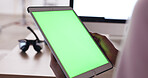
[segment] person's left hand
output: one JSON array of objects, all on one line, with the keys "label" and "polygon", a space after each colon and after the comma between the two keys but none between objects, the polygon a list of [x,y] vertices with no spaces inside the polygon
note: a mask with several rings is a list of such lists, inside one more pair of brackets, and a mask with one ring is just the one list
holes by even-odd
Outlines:
[{"label": "person's left hand", "polygon": [[50,66],[56,76],[56,78],[66,78],[66,77],[63,72],[56,60],[52,53],[51,54],[51,59]]}]

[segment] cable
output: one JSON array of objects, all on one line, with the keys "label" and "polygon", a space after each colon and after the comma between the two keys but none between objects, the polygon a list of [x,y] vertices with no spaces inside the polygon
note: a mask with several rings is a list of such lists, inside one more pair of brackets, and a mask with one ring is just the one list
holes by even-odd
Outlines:
[{"label": "cable", "polygon": [[27,29],[29,29],[35,36],[38,41],[39,39],[33,30],[28,26]]}]

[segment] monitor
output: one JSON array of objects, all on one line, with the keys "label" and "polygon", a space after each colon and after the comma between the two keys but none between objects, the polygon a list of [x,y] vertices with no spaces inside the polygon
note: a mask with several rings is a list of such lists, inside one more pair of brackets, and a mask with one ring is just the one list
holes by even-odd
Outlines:
[{"label": "monitor", "polygon": [[70,0],[70,5],[81,19],[82,21],[97,22],[105,22],[120,23],[125,23],[128,18],[130,18],[131,15],[136,2],[138,1],[136,0]]}]

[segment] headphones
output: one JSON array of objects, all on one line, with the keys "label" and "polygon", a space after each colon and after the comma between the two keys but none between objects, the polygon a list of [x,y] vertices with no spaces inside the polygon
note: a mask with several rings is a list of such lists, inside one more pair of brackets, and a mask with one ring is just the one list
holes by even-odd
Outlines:
[{"label": "headphones", "polygon": [[35,35],[36,39],[34,40],[30,40],[24,39],[18,40],[19,42],[19,48],[23,51],[21,52],[26,52],[28,49],[30,45],[32,45],[34,49],[38,52],[40,52],[40,50],[41,50],[43,45],[42,42],[45,42],[40,40],[39,39],[33,30],[29,27],[26,28],[28,29]]}]

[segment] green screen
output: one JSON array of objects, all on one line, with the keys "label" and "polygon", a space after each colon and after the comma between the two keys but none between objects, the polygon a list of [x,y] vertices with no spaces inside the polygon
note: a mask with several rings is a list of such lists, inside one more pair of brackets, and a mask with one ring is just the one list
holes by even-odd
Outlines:
[{"label": "green screen", "polygon": [[76,15],[73,10],[63,10],[61,11],[50,11],[32,12],[32,13],[40,27],[47,39],[53,49],[55,53],[59,59],[65,70],[69,76],[71,78],[81,74],[98,67],[103,65],[109,63],[108,61],[103,54],[91,37],[87,30],[86,29]]}]

